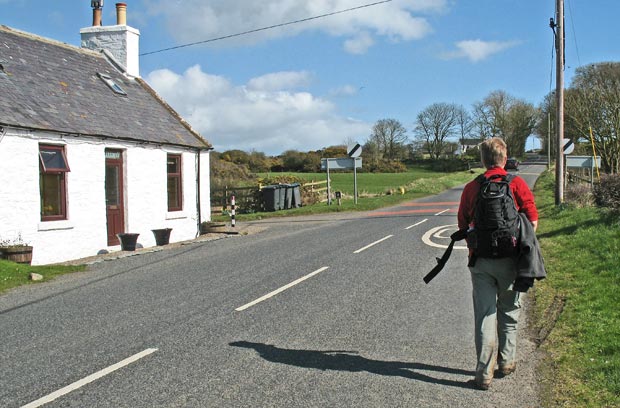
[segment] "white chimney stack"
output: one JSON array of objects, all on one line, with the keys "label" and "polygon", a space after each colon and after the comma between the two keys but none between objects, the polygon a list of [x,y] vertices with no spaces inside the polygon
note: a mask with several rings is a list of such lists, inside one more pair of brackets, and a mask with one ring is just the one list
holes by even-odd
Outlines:
[{"label": "white chimney stack", "polygon": [[117,21],[117,25],[111,26],[101,26],[101,17],[103,4],[103,0],[96,1],[94,0],[90,2],[93,9],[93,26],[81,29],[81,47],[96,50],[107,50],[114,58],[117,62],[125,68],[126,74],[135,77],[139,77],[139,39],[140,33],[137,29],[127,26],[126,3],[116,3]]}]

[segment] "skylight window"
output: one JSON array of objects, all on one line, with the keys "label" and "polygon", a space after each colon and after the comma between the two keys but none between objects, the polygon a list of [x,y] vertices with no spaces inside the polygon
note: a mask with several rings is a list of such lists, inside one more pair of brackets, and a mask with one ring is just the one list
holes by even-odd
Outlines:
[{"label": "skylight window", "polygon": [[127,94],[120,85],[117,84],[109,75],[101,73],[97,73],[98,77],[108,85],[115,93],[120,95],[127,96]]}]

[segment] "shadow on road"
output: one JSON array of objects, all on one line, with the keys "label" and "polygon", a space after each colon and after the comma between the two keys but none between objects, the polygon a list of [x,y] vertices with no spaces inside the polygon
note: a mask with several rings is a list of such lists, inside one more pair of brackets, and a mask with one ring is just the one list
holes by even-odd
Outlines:
[{"label": "shadow on road", "polygon": [[[236,341],[228,344],[235,347],[253,349],[264,359],[271,362],[290,365],[305,368],[356,372],[365,371],[375,374],[389,376],[397,376],[435,384],[464,388],[472,388],[472,385],[467,381],[475,374],[471,371],[463,370],[420,363],[372,360],[358,355],[354,351],[332,350],[323,351],[313,350],[300,350],[280,348],[273,345],[243,341]],[[437,378],[421,373],[415,370],[433,371],[450,374],[456,374],[470,377],[464,381],[459,381]]]}]

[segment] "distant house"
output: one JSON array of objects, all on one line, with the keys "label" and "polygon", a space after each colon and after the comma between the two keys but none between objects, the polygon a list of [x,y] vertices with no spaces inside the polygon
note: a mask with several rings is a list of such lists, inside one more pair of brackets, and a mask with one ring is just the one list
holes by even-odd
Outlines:
[{"label": "distant house", "polygon": [[[93,26],[81,30],[82,44],[80,48],[0,26],[0,165],[3,181],[0,190],[0,239],[13,239],[19,235],[34,247],[33,264],[54,263],[120,249],[117,234],[125,232],[139,233],[138,244],[145,247],[156,245],[152,229],[172,228],[170,242],[192,239],[198,234],[200,222],[210,220],[209,143],[196,132],[140,78],[138,52],[139,31],[126,25],[124,3],[117,5],[117,25],[105,27]],[[92,17],[95,24],[102,9],[95,9]]]},{"label": "distant house", "polygon": [[482,141],[481,139],[464,139],[464,138],[459,140],[459,150],[458,154],[465,154],[469,149],[478,147],[479,145]]}]

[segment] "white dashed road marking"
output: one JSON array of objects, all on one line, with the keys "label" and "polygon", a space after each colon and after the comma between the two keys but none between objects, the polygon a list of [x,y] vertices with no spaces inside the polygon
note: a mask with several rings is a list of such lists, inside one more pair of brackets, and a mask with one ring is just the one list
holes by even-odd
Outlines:
[{"label": "white dashed road marking", "polygon": [[155,348],[149,348],[126,359],[75,382],[63,388],[37,400],[23,406],[22,408],[35,408],[51,402],[58,398],[78,389],[109,374],[159,350]]}]

